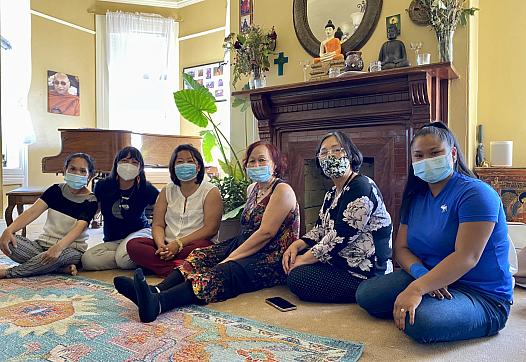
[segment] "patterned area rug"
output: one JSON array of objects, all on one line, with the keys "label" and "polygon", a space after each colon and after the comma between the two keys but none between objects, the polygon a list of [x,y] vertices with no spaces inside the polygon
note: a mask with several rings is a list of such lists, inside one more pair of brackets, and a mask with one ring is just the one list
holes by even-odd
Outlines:
[{"label": "patterned area rug", "polygon": [[[301,333],[214,311],[205,307],[195,306],[178,309],[160,316],[155,323],[145,324],[139,322],[136,308],[132,303],[115,293],[112,285],[80,277],[45,276],[36,278],[0,280],[0,361],[213,361],[306,361],[358,361],[365,347],[360,344]],[[0,264],[5,264],[5,258]]]}]

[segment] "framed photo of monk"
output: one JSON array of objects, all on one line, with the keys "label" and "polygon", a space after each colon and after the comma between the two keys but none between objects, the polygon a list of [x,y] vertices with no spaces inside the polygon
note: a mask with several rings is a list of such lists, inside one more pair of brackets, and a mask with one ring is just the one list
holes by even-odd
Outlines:
[{"label": "framed photo of monk", "polygon": [[58,114],[73,116],[80,116],[80,85],[78,76],[72,75],[57,71],[47,70],[48,94],[48,112]]}]

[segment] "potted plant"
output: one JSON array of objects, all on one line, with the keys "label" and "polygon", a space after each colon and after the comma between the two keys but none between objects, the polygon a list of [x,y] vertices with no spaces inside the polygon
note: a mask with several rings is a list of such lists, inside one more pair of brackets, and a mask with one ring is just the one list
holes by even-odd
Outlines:
[{"label": "potted plant", "polygon": [[466,25],[468,16],[476,14],[474,13],[480,9],[474,7],[468,8],[463,7],[466,0],[420,0],[422,7],[428,14],[430,26],[434,29],[438,40],[439,60],[442,62],[453,62],[453,39],[454,33],[458,25]]},{"label": "potted plant", "polygon": [[[189,75],[183,73],[184,82],[190,87],[174,93],[174,100],[181,115],[190,122],[203,129],[200,134],[203,138],[203,156],[206,162],[213,162],[212,151],[217,148],[221,154],[221,158],[218,162],[225,175],[221,178],[212,178],[212,182],[218,187],[224,204],[224,215],[219,237],[223,241],[230,235],[236,234],[239,229],[239,217],[245,205],[247,197],[246,190],[250,182],[245,173],[241,162],[228,139],[210,116],[217,111],[214,97],[207,88],[198,83]],[[243,105],[243,101],[235,100],[233,106]],[[231,230],[225,232],[224,227]]]},{"label": "potted plant", "polygon": [[251,25],[242,33],[237,34],[232,33],[225,38],[223,45],[225,51],[234,51],[234,60],[232,64],[233,80],[233,86],[244,76],[251,76],[250,84],[252,88],[259,88],[263,86],[261,78],[264,71],[268,71],[270,66],[269,56],[275,53],[277,35],[273,27],[270,32],[264,32],[258,25]]}]

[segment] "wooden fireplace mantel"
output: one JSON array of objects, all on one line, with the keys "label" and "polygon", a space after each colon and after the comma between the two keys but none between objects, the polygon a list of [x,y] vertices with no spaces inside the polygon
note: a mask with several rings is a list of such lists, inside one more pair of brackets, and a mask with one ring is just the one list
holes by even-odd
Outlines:
[{"label": "wooden fireplace mantel", "polygon": [[328,131],[341,130],[349,134],[365,156],[374,159],[374,178],[383,193],[386,204],[396,226],[398,222],[398,210],[410,160],[409,144],[414,130],[433,120],[448,122],[448,103],[449,81],[459,77],[451,63],[438,63],[427,65],[344,76],[327,80],[289,84],[233,93],[233,97],[249,97],[253,112],[258,121],[260,139],[273,143],[288,157],[289,181],[297,195],[300,206],[304,206],[304,160],[313,159],[318,142]]}]

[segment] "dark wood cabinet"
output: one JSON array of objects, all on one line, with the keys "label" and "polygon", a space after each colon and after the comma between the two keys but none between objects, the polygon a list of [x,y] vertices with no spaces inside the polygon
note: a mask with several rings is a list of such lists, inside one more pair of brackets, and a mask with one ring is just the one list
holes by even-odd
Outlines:
[{"label": "dark wood cabinet", "polygon": [[475,168],[474,171],[478,177],[492,186],[499,194],[502,200],[506,215],[507,221],[510,221],[526,223],[526,168],[489,167],[485,168]]}]

